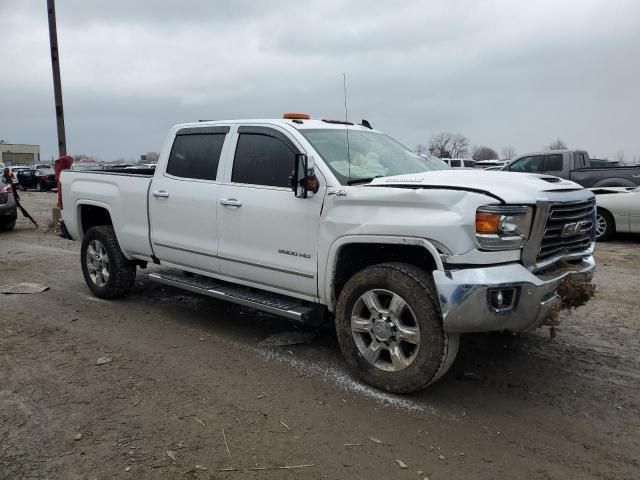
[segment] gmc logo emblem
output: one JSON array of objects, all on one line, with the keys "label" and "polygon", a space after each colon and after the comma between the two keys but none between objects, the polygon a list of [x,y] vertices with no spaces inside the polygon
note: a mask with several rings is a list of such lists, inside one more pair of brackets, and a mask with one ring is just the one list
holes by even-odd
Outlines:
[{"label": "gmc logo emblem", "polygon": [[569,223],[564,225],[561,232],[561,238],[564,238],[580,234],[584,228],[591,222],[587,221],[581,221],[579,222],[575,222]]}]

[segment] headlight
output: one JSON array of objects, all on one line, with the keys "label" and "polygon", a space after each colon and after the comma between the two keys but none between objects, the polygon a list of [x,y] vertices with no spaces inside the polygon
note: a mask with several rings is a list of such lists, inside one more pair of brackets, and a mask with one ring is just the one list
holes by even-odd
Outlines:
[{"label": "headlight", "polygon": [[476,238],[481,248],[488,250],[504,250],[521,248],[526,242],[529,236],[532,220],[532,208],[527,206],[485,206],[477,209],[476,214]]}]

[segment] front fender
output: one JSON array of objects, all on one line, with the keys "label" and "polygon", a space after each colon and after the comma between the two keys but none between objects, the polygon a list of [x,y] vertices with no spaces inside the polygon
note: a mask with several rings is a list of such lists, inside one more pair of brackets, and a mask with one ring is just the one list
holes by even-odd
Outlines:
[{"label": "front fender", "polygon": [[[319,296],[324,302],[330,312],[333,312],[337,301],[335,296],[333,287],[338,258],[340,250],[343,246],[356,243],[410,245],[423,247],[430,254],[433,259],[438,271],[444,271],[443,263],[441,258],[441,254],[437,247],[439,247],[441,251],[446,252],[445,247],[436,242],[425,238],[393,236],[363,235],[346,235],[335,240],[332,244],[329,249],[327,258],[325,264],[319,264]],[[324,282],[320,281],[324,277]]]}]

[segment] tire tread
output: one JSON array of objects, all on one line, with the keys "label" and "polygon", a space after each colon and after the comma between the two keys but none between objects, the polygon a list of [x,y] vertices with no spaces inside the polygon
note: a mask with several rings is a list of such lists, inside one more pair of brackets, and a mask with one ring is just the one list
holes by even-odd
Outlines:
[{"label": "tire tread", "polygon": [[[81,251],[81,260],[83,273],[88,286],[97,297],[107,299],[112,299],[120,297],[126,294],[134,286],[136,275],[136,264],[125,257],[121,250],[114,231],[113,227],[109,225],[91,227],[84,236]],[[94,239],[99,240],[105,247],[109,256],[110,271],[109,280],[104,287],[97,287],[89,277],[85,259],[87,244]]]},{"label": "tire tread", "polygon": [[[428,272],[418,267],[404,263],[391,262],[373,265],[355,274],[347,283],[343,289],[344,293],[350,281],[358,275],[371,269],[377,269],[388,270],[390,274],[396,272],[408,277],[419,287],[421,291],[428,299],[436,313],[441,316],[440,304],[436,295],[433,280]],[[440,328],[443,338],[443,349],[439,363],[434,374],[410,385],[397,385],[391,386],[385,385],[384,389],[398,393],[408,393],[422,389],[434,383],[446,373],[453,363],[457,354],[459,345],[459,334],[447,334],[440,323]],[[341,291],[336,308],[336,314],[337,330],[342,323],[350,321],[342,316],[340,312],[344,312],[348,299]],[[353,364],[347,356],[348,363]]]}]

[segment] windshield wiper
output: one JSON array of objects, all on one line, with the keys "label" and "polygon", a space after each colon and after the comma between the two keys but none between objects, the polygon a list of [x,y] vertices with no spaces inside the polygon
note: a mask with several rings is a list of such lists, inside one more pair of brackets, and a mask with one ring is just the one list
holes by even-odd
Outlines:
[{"label": "windshield wiper", "polygon": [[375,179],[380,177],[381,179],[382,175],[378,175],[373,177],[368,177],[356,179],[349,180],[346,185],[352,185],[365,183],[369,183]]}]

